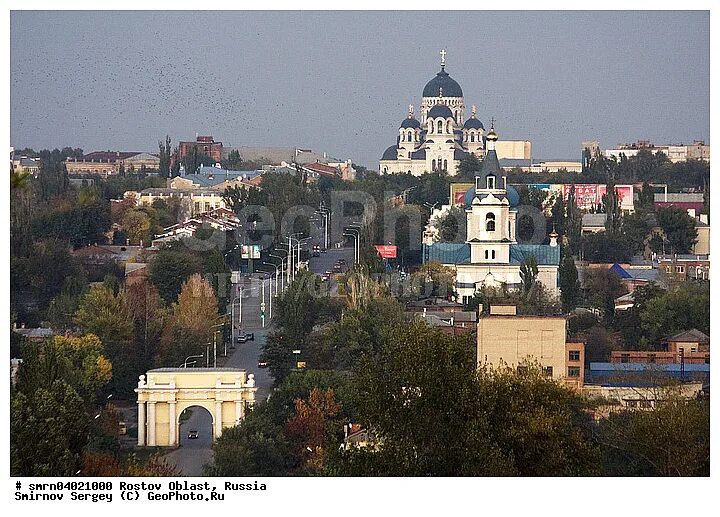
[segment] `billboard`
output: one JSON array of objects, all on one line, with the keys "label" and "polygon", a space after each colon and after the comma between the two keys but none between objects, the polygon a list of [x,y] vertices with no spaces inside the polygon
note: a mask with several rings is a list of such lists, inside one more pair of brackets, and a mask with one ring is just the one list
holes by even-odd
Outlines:
[{"label": "billboard", "polygon": [[380,257],[384,259],[397,258],[397,247],[393,245],[376,245],[375,247]]},{"label": "billboard", "polygon": [[260,259],[261,257],[260,253],[261,249],[261,245],[242,245],[241,252],[241,257],[244,259]]},{"label": "billboard", "polygon": [[450,183],[450,198],[452,206],[464,206],[465,202],[465,194],[470,188],[474,187],[474,183]]}]

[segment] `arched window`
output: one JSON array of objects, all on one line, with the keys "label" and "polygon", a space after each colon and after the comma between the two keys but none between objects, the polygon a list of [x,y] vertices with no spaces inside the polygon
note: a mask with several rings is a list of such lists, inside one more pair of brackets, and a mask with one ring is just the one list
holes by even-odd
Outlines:
[{"label": "arched window", "polygon": [[495,214],[493,213],[488,213],[486,216],[486,231],[490,232],[494,232],[495,230]]},{"label": "arched window", "polygon": [[410,131],[407,136],[408,141],[412,141],[412,132]]},{"label": "arched window", "polygon": [[438,128],[438,133],[443,133],[443,124],[442,120],[440,120],[437,122]]},{"label": "arched window", "polygon": [[447,171],[448,170],[447,165],[447,161],[446,158],[443,162],[443,170]]},{"label": "arched window", "polygon": [[486,261],[489,257],[489,251],[487,250],[486,249],[484,253],[485,255],[485,256]]},{"label": "arched window", "polygon": [[405,132],[401,133],[401,141],[403,141],[404,143],[405,139],[405,133],[403,133]]},{"label": "arched window", "polygon": [[433,159],[432,162],[432,170],[435,171],[436,171],[436,160]]},{"label": "arched window", "polygon": [[429,131],[430,133],[434,133],[434,125],[432,120],[430,120],[429,123]]},{"label": "arched window", "polygon": [[494,259],[495,259],[495,250],[492,250],[491,253],[491,258]]},{"label": "arched window", "polygon": [[495,176],[489,174],[486,178],[486,188],[489,189],[495,189]]},{"label": "arched window", "polygon": [[470,140],[471,142],[475,142],[475,137],[474,133],[471,133],[470,136]]}]

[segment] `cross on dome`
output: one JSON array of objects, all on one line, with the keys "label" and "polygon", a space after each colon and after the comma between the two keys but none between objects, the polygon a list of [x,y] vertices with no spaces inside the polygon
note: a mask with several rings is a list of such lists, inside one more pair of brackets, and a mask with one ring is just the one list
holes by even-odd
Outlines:
[{"label": "cross on dome", "polygon": [[408,118],[412,118],[414,115],[414,107],[411,103],[409,106],[408,113]]},{"label": "cross on dome", "polygon": [[472,117],[475,118],[477,109],[476,106],[477,105],[472,105]]},{"label": "cross on dome", "polygon": [[441,57],[441,67],[444,71],[445,63],[445,57],[447,53],[445,49],[442,49],[440,53]]}]

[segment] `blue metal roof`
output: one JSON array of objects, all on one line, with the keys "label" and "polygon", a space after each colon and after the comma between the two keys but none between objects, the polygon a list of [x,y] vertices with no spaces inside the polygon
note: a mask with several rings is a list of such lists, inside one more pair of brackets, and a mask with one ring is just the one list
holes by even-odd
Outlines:
[{"label": "blue metal roof", "polygon": [[621,266],[616,262],[608,269],[617,275],[622,279],[627,279],[632,278],[632,275],[631,275]]},{"label": "blue metal roof", "polygon": [[463,243],[436,243],[432,245],[423,244],[423,263],[434,260],[445,264],[470,264],[470,245]]},{"label": "blue metal roof", "polygon": [[560,259],[560,246],[521,244],[510,244],[510,264],[519,264],[533,254],[538,265],[559,265]]},{"label": "blue metal roof", "polygon": [[[627,363],[591,362],[590,367],[590,371],[602,371],[633,372],[649,370],[654,371],[677,372],[681,372],[683,366],[679,363],[662,364],[658,363],[635,363],[631,362]],[[685,363],[684,368],[685,372],[710,372],[710,364],[689,364]]]}]

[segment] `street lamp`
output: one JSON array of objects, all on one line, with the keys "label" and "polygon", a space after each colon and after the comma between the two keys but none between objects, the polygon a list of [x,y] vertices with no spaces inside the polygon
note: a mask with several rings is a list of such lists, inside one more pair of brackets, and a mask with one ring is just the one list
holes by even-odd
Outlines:
[{"label": "street lamp", "polygon": [[321,203],[321,205],[318,211],[323,215],[325,226],[325,239],[324,246],[326,250],[330,247],[329,234],[330,214],[330,210]]},{"label": "street lamp", "polygon": [[359,250],[359,245],[360,239],[361,227],[357,227],[353,225],[350,225],[347,229],[348,233],[353,231],[357,232],[356,241],[355,260],[356,264],[359,263],[360,259]]},{"label": "street lamp", "polygon": [[349,237],[353,237],[355,240],[355,244],[354,257],[357,256],[358,252],[358,235],[351,233],[345,233],[345,232],[341,235]]},{"label": "street lamp", "polygon": [[[275,296],[278,296],[278,281],[279,271],[280,267],[272,263],[268,262],[263,262],[263,265],[267,265],[272,267],[275,268]],[[272,295],[272,284],[271,286],[271,297]],[[270,314],[273,312],[270,309]],[[271,318],[273,317],[270,315],[270,319]]]},{"label": "street lamp", "polygon": [[[188,362],[189,359],[194,358],[201,358],[204,356],[201,354],[199,355],[192,355],[187,357],[181,367],[186,368],[187,368]],[[192,362],[195,363],[196,361]]]},{"label": "street lamp", "polygon": [[[280,267],[281,275],[280,273],[281,285],[281,291],[285,292],[284,291],[285,288],[284,283],[284,257],[277,255],[272,254],[268,254],[269,258],[270,257],[276,258],[280,260]],[[276,293],[277,291],[277,277],[276,279]]]}]

